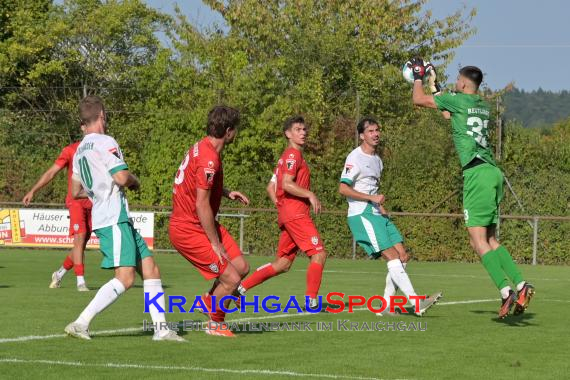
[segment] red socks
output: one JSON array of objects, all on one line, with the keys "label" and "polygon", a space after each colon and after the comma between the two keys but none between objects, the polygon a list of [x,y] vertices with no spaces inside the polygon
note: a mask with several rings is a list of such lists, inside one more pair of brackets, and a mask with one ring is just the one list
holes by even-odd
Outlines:
[{"label": "red socks", "polygon": [[78,264],[74,265],[74,263],[70,255],[67,255],[62,265],[64,269],[68,271],[72,269],[73,268],[76,276],[84,276],[84,264]]},{"label": "red socks", "polygon": [[83,276],[84,274],[84,264],[77,264],[75,265],[74,266],[74,271],[76,276]]},{"label": "red socks", "polygon": [[222,311],[220,307],[217,307],[217,308],[216,312],[210,315],[212,321],[219,323],[224,322],[226,313]]},{"label": "red socks", "polygon": [[74,264],[72,259],[70,255],[67,255],[63,263],[63,268],[69,271],[70,270],[74,267]]},{"label": "red socks", "polygon": [[306,289],[306,295],[312,298],[316,298],[320,287],[322,278],[323,266],[317,263],[311,262],[308,267],[306,279],[307,288]]},{"label": "red socks", "polygon": [[270,262],[258,268],[254,273],[244,280],[242,281],[241,285],[247,290],[248,290],[262,283],[268,279],[277,275],[277,273]]},{"label": "red socks", "polygon": [[[323,268],[322,264],[314,263],[310,263],[307,272],[306,282],[307,286],[306,295],[312,298],[316,298],[321,284]],[[250,276],[242,282],[242,286],[247,290],[248,290],[260,284],[268,279],[277,275],[277,273],[271,264],[267,264],[257,269],[251,276]]]},{"label": "red socks", "polygon": [[[206,313],[212,321],[219,323],[224,322],[226,313],[222,311],[218,304],[216,306],[216,312],[213,313],[209,312]],[[209,294],[202,296],[202,300],[206,307],[208,311],[212,311],[212,298],[210,294]]]}]

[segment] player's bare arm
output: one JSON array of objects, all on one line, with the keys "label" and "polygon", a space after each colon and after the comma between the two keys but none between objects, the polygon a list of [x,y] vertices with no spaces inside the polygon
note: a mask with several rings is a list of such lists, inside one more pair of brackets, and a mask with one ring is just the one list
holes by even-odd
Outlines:
[{"label": "player's bare arm", "polygon": [[211,191],[209,190],[198,188],[196,195],[196,212],[201,225],[205,232],[211,244],[214,251],[219,257],[222,263],[225,259],[229,260],[227,255],[218,235],[216,227],[214,214],[210,204],[210,197]]},{"label": "player's bare arm", "polygon": [[88,198],[88,196],[80,181],[74,177],[72,179],[71,190],[71,194],[74,199],[84,199]]},{"label": "player's bare arm", "polygon": [[223,191],[223,196],[231,200],[236,200],[240,202],[245,205],[249,205],[250,201],[249,200],[245,195],[240,192],[236,191],[232,191],[228,189],[224,188]]},{"label": "player's bare arm", "polygon": [[[413,76],[413,94],[412,99],[414,105],[429,108],[437,108],[433,95],[440,94],[440,88],[437,82],[435,67],[428,62],[424,62],[422,58],[416,57],[409,61],[408,66],[411,68]],[[423,85],[424,79],[428,79],[428,80],[432,94],[428,95],[424,93]]]},{"label": "player's bare arm", "polygon": [[267,185],[266,190],[269,197],[274,205],[277,205],[277,198],[275,189],[275,185],[276,183],[272,180],[270,180]]},{"label": "player's bare arm", "polygon": [[54,178],[57,173],[64,168],[54,164],[47,170],[46,170],[39,179],[29,192],[25,195],[22,201],[25,206],[28,206],[32,200],[35,193],[36,192],[50,182]]},{"label": "player's bare arm", "polygon": [[297,185],[294,181],[295,177],[289,174],[284,174],[282,181],[282,187],[284,191],[292,195],[302,198],[308,199],[312,206],[314,214],[318,214],[321,210],[321,206],[320,202],[314,193]]},{"label": "player's bare arm", "polygon": [[430,108],[436,109],[437,107],[433,95],[429,95],[424,93],[422,81],[420,80],[415,80],[413,87],[413,94],[412,101],[413,99],[413,104],[421,107]]},{"label": "player's bare arm", "polygon": [[345,183],[340,183],[339,188],[339,193],[344,196],[349,197],[356,200],[364,201],[368,201],[379,205],[383,204],[385,200],[385,196],[382,194],[368,194],[360,192],[356,190],[352,187]]},{"label": "player's bare arm", "polygon": [[131,173],[127,170],[121,170],[112,175],[114,182],[118,185],[122,187],[126,187],[130,190],[137,191],[140,187],[140,182],[136,176]]},{"label": "player's bare arm", "polygon": [[[441,94],[441,88],[437,80],[437,75],[435,67],[431,63],[427,63],[424,69],[429,71],[424,74],[428,76],[428,84],[432,95],[425,94],[423,88],[423,77],[417,73],[413,73],[415,78],[413,88],[413,103],[418,106],[429,108],[438,108],[433,97]],[[443,118],[447,120],[451,119],[451,112],[444,110],[442,113]],[[417,66],[423,64],[423,60],[420,58],[413,58],[413,64]]]},{"label": "player's bare arm", "polygon": [[[428,108],[432,108],[436,109],[437,105],[435,104],[434,95],[429,95],[424,93],[423,86],[421,81],[415,81],[413,87],[413,101],[414,105]],[[447,120],[451,119],[451,113],[448,111],[442,111],[443,118]]]},{"label": "player's bare arm", "polygon": [[372,195],[360,192],[356,190],[352,187],[345,183],[340,183],[339,188],[339,193],[345,197],[349,197],[356,200],[364,201],[368,201],[373,203],[377,205],[382,215],[383,214],[387,214],[387,210],[382,206],[385,201],[385,196],[382,194],[376,194]]}]

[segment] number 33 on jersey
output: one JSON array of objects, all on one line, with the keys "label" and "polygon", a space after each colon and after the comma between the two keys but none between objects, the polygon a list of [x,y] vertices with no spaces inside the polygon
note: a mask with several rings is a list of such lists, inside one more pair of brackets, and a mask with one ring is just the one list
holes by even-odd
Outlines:
[{"label": "number 33 on jersey", "polygon": [[476,157],[496,166],[491,150],[488,139],[488,126],[490,115],[490,109],[488,104],[478,95],[474,94],[452,93],[446,93],[433,98],[439,110],[448,111],[452,114],[451,123],[454,143],[460,159],[461,165],[463,167],[472,161]]}]

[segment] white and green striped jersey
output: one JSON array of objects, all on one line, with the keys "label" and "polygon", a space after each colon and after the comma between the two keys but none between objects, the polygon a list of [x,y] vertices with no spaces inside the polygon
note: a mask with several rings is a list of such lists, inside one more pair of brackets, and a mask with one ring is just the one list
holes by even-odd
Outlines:
[{"label": "white and green striped jersey", "polygon": [[[371,155],[367,154],[362,151],[361,147],[357,147],[347,156],[343,170],[341,175],[340,182],[344,183],[354,188],[356,191],[367,194],[378,194],[379,182],[383,168],[383,162],[377,154]],[[364,213],[381,214],[380,210],[377,205],[370,202],[357,200],[347,197],[348,205],[348,216],[360,215]]]},{"label": "white and green striped jersey", "polygon": [[73,159],[73,177],[81,182],[84,188],[93,204],[92,213],[92,226],[93,230],[128,221],[129,217],[128,204],[123,189],[114,182],[112,175],[121,170],[128,170],[118,143],[110,136],[102,134],[92,133],[85,136],[78,147]]}]

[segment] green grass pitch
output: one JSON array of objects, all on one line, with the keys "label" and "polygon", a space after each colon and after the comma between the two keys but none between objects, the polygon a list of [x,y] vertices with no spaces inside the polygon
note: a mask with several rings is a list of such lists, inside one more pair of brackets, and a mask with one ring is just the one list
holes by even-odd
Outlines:
[{"label": "green grass pitch", "polygon": [[[143,294],[141,281],[92,322],[91,331],[108,333],[96,334],[90,342],[63,336],[63,327],[78,316],[96,292],[76,292],[74,273],[67,273],[60,289],[48,289],[51,274],[63,261],[63,251],[0,249],[0,377],[56,379],[99,378],[139,379],[143,378],[268,379],[312,378],[337,379],[486,379],[555,379],[567,377],[570,372],[568,331],[570,268],[563,266],[522,266],[523,273],[536,287],[537,293],[526,313],[500,321],[495,317],[499,304],[497,292],[481,266],[476,264],[410,262],[408,271],[418,294],[442,290],[445,298],[422,318],[408,315],[395,318],[379,317],[365,310],[338,314],[293,315],[271,319],[268,313],[231,314],[227,320],[249,318],[253,322],[310,322],[314,330],[317,322],[333,322],[333,331],[293,331],[240,332],[236,339],[209,336],[200,331],[182,332],[187,343],[153,342],[151,332],[141,332],[142,321],[151,319],[143,310]],[[320,294],[335,291],[353,295],[383,294],[386,266],[382,261],[330,259],[326,265]],[[190,299],[210,288],[194,268],[177,254],[156,254],[167,295],[183,295]],[[305,271],[308,261],[300,255],[291,271],[250,291],[248,295],[302,296],[305,288]],[[423,322],[427,331],[338,331],[337,320],[356,322]],[[112,272],[99,269],[100,253],[88,250],[86,264],[87,285],[95,290],[111,278]],[[169,321],[206,320],[198,313],[175,313],[166,315]],[[247,257],[253,269],[271,259],[266,257]]]}]

